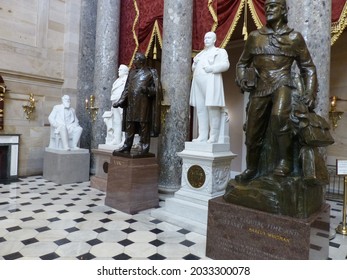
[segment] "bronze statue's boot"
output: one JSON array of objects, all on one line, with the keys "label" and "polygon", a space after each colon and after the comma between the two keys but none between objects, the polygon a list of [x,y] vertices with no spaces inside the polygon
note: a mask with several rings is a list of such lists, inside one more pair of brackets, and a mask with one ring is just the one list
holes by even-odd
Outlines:
[{"label": "bronze statue's boot", "polygon": [[278,139],[278,151],[280,159],[279,162],[273,172],[275,174],[273,175],[282,176],[288,176],[292,171],[293,167],[292,152],[293,154],[292,145],[292,140],[291,133],[286,133],[278,136],[277,141]]},{"label": "bronze statue's boot", "polygon": [[118,154],[116,153],[130,153],[131,147],[126,146],[128,145],[123,145],[120,149],[116,150],[113,151],[113,154],[114,156]]},{"label": "bronze statue's boot", "polygon": [[239,183],[244,183],[249,181],[253,179],[254,179],[257,174],[257,169],[248,169],[248,167],[245,171],[240,174],[235,176],[235,181]]},{"label": "bronze statue's boot", "polygon": [[258,147],[256,148],[252,148],[250,149],[248,148],[246,159],[247,164],[247,168],[245,171],[240,174],[235,176],[235,181],[239,183],[246,183],[256,177],[258,173],[258,164],[260,156],[260,151],[262,150]]},{"label": "bronze statue's boot", "polygon": [[146,154],[150,151],[149,150],[150,145],[148,144],[140,143],[140,145],[139,154],[144,155],[142,154]]},{"label": "bronze statue's boot", "polygon": [[129,133],[126,132],[125,135],[125,140],[123,145],[120,149],[112,151],[114,156],[118,154],[116,153],[130,153],[134,138],[134,133],[129,134]]}]

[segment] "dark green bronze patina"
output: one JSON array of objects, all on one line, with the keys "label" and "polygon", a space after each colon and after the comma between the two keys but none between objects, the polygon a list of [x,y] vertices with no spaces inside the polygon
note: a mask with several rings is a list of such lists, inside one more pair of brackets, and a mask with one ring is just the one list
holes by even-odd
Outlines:
[{"label": "dark green bronze patina", "polygon": [[[324,160],[319,149],[333,143],[329,130],[329,126],[325,120],[314,112],[315,103],[318,87],[316,68],[312,60],[304,39],[301,34],[288,27],[287,22],[287,9],[285,0],[265,0],[266,26],[250,33],[245,45],[244,50],[236,67],[237,83],[243,92],[249,92],[250,96],[247,108],[247,119],[244,127],[246,138],[247,153],[246,157],[247,169],[228,183],[224,199],[229,202],[268,212],[304,218],[319,210],[323,202],[323,187],[327,184],[328,176]],[[296,74],[292,69],[296,63],[300,74]]]}]

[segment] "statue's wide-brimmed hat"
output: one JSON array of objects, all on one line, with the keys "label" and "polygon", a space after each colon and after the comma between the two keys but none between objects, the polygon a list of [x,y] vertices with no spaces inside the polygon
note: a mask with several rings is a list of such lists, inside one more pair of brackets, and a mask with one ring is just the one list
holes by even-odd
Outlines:
[{"label": "statue's wide-brimmed hat", "polygon": [[286,3],[286,0],[266,0],[265,3],[265,8],[266,6],[266,5],[273,4],[273,3],[277,4],[282,5],[282,7],[284,14],[283,16],[285,24],[286,23],[288,23],[287,15],[288,11]]},{"label": "statue's wide-brimmed hat", "polygon": [[265,5],[272,3],[275,3],[280,4],[286,7],[286,0],[266,0],[265,3]]}]

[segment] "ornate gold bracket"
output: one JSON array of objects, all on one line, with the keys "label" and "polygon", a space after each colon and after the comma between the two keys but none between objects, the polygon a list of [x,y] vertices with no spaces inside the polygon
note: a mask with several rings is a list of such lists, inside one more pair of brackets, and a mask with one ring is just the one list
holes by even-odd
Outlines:
[{"label": "ornate gold bracket", "polygon": [[336,109],[338,98],[339,97],[333,96],[332,95],[330,104],[329,119],[331,120],[333,131],[338,125],[338,121],[341,119],[344,112],[340,111],[337,111]]},{"label": "ornate gold bracket", "polygon": [[35,110],[36,109],[34,95],[33,93],[30,93],[28,101],[26,105],[22,105],[24,113],[25,113],[26,119],[31,120],[32,116],[32,114]]},{"label": "ornate gold bracket", "polygon": [[99,108],[95,106],[95,99],[94,95],[90,95],[90,98],[85,100],[85,108],[86,110],[89,114],[93,122],[95,121],[98,113]]}]

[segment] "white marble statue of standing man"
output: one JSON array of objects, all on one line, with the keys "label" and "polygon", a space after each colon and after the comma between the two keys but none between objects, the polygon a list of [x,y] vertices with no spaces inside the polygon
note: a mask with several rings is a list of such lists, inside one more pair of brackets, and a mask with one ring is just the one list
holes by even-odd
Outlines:
[{"label": "white marble statue of standing man", "polygon": [[[122,123],[123,109],[119,107],[114,109],[111,105],[111,111],[105,112],[104,116],[104,120],[106,124],[107,128],[107,132],[106,143],[107,145],[111,145],[122,146],[125,138],[122,131]],[[129,68],[125,65],[121,64],[118,69],[118,77],[113,84],[111,91],[111,99],[112,105],[117,102],[122,94],[129,72]]]},{"label": "white marble statue of standing man", "polygon": [[222,112],[222,108],[225,107],[224,89],[223,84],[222,73],[228,70],[230,65],[227,52],[221,48],[215,47],[216,35],[214,32],[206,32],[204,39],[205,48],[194,57],[192,66],[193,76],[190,97],[190,105],[196,107],[198,123],[198,138],[192,140],[194,141],[212,143],[217,143],[219,138]]}]

